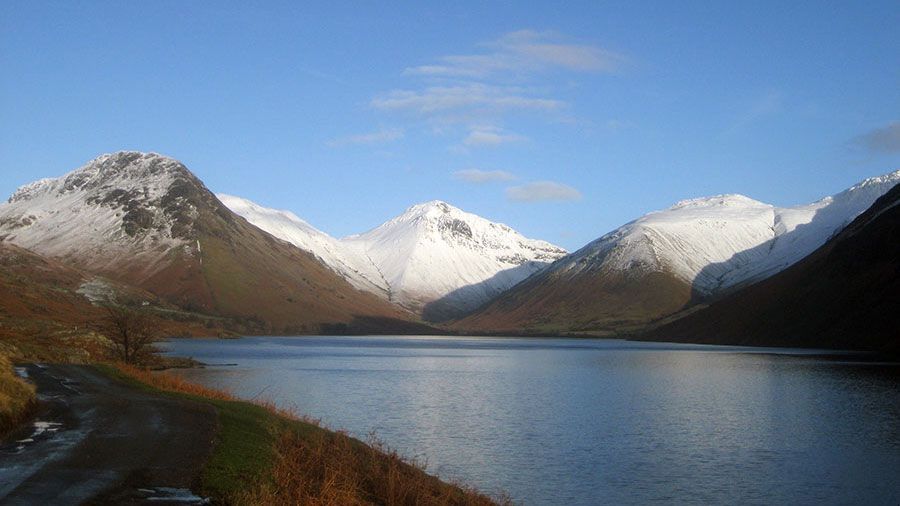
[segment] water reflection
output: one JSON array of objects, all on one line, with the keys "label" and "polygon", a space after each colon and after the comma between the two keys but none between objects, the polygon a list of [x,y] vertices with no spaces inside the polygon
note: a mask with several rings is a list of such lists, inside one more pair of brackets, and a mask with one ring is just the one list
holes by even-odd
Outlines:
[{"label": "water reflection", "polygon": [[203,340],[173,342],[172,351],[210,363],[235,363],[239,365],[181,372],[195,381],[230,389],[245,397],[263,396],[362,437],[372,431],[403,453],[426,459],[432,472],[491,490],[504,489],[527,504],[743,503],[897,503],[900,499],[895,473],[900,467],[900,393],[896,365],[855,364],[852,357],[822,357],[811,351],[769,350],[583,340],[451,338],[251,338],[233,341]]}]

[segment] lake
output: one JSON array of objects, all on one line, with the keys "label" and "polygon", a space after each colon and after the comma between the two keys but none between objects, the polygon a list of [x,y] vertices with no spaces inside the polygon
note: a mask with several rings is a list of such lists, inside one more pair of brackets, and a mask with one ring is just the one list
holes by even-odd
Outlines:
[{"label": "lake", "polygon": [[607,340],[457,337],[254,337],[235,340],[199,339],[167,342],[168,352],[191,357],[213,366],[177,372],[192,381],[229,390],[244,398],[265,398],[363,438],[372,433],[403,454],[427,462],[429,472],[492,492],[504,489],[516,502],[531,505],[760,503],[764,504],[899,504],[900,492],[900,365],[862,362],[855,356],[806,350],[721,347]]}]

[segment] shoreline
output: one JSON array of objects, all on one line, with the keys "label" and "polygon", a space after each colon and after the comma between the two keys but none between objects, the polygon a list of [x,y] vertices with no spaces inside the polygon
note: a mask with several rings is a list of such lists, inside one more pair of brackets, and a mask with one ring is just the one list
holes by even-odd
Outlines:
[{"label": "shoreline", "polygon": [[[115,478],[83,498],[108,503],[139,497],[140,491],[172,485],[200,499],[206,497],[223,504],[286,504],[319,501],[329,504],[358,503],[428,504],[443,505],[465,504],[480,505],[511,504],[507,498],[493,499],[470,488],[445,481],[427,473],[418,462],[405,459],[376,440],[365,442],[320,426],[318,422],[279,408],[271,403],[240,400],[229,393],[200,386],[160,371],[153,372],[122,364],[99,363],[90,365],[27,366],[33,371],[41,395],[48,387],[57,389],[51,398],[87,389],[88,397],[75,394],[82,407],[73,414],[60,415],[59,411],[68,409],[68,401],[55,408],[61,429],[26,451],[36,451],[55,439],[65,441],[68,435],[85,432],[60,459],[73,462],[72,469],[83,469],[78,455],[99,453],[131,462],[116,445],[141,445],[149,436],[162,437],[171,427],[164,423],[161,431],[140,425],[147,417],[134,414],[132,425],[115,429],[123,439],[97,439],[106,429],[91,425],[96,416],[86,414],[94,403],[106,410],[130,397],[140,400],[138,405],[155,410],[161,406],[181,406],[174,411],[169,407],[163,420],[179,416],[178,411],[213,413],[212,426],[207,413],[204,424],[178,424],[187,437],[176,449],[183,450],[196,442],[211,441],[207,455],[200,465],[183,466],[172,483],[155,482],[145,483]],[[14,494],[41,493],[42,485],[5,491]],[[53,473],[41,467],[35,475],[22,478],[25,483]],[[159,452],[139,450],[133,460],[137,462]],[[49,401],[45,399],[37,410],[46,417]],[[191,455],[205,452],[204,447],[197,447]],[[86,443],[94,450],[78,451]],[[21,424],[17,431],[26,431],[26,425]],[[160,476],[170,476],[163,467]],[[58,460],[41,465],[55,466]],[[66,486],[80,487],[77,481]],[[209,428],[197,430],[195,425]]]}]

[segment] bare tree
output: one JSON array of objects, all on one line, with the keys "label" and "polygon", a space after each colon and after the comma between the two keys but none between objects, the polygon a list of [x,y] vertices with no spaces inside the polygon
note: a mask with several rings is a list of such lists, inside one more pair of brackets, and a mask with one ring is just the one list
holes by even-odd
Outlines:
[{"label": "bare tree", "polygon": [[96,322],[96,330],[107,337],[112,342],[114,351],[117,357],[127,363],[138,363],[145,357],[150,350],[153,342],[159,340],[159,333],[151,318],[146,313],[125,306],[105,305],[105,315]]}]

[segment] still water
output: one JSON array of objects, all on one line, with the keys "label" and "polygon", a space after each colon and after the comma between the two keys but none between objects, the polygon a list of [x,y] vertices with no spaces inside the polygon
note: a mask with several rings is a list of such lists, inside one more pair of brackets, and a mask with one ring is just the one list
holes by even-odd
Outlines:
[{"label": "still water", "polygon": [[900,365],[863,363],[848,355],[827,356],[811,351],[641,343],[607,340],[424,337],[301,337],[228,340],[178,340],[167,344],[169,351],[216,366],[179,372],[187,378],[210,386],[226,388],[245,398],[265,398],[319,419],[332,428],[342,428],[363,439],[371,432],[403,454],[427,461],[429,472],[476,486],[485,492],[507,491],[515,501],[530,505],[585,504],[747,504],[900,504]]}]

